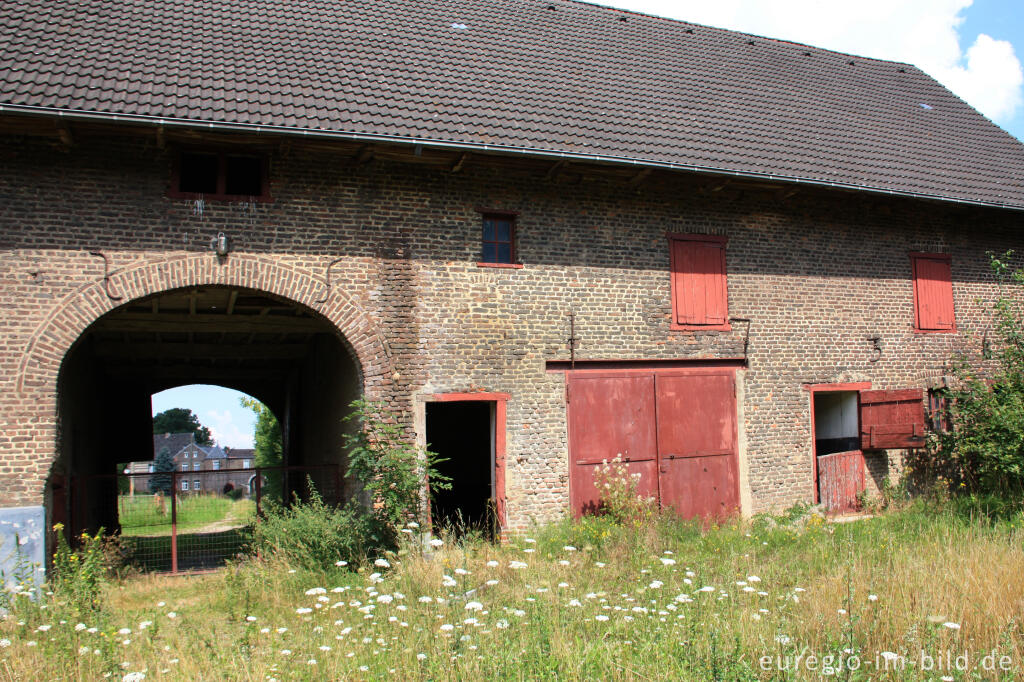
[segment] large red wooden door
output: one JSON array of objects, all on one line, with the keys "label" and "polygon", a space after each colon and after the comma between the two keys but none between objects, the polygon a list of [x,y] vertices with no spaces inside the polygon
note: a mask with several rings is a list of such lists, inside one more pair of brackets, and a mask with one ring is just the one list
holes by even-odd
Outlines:
[{"label": "large red wooden door", "polygon": [[630,474],[639,474],[639,494],[657,499],[663,508],[673,508],[681,517],[721,517],[737,511],[739,505],[734,374],[731,369],[635,370],[608,373],[572,372],[569,377],[570,496],[575,516],[598,510],[601,496],[593,481],[596,466],[621,454]]},{"label": "large red wooden door", "polygon": [[736,435],[734,375],[729,373],[656,376],[657,421],[661,506],[674,508],[682,518],[727,516],[738,511],[738,465],[736,453]]},{"label": "large red wooden door", "polygon": [[597,511],[601,501],[594,480],[595,467],[620,455],[630,474],[640,474],[639,493],[645,496],[657,496],[654,388],[654,376],[584,375],[570,379],[570,412],[571,502],[575,515]]}]

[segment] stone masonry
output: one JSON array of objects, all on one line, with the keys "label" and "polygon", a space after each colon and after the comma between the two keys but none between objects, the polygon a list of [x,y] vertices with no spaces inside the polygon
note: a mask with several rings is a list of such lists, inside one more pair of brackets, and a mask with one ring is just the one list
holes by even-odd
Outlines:
[{"label": "stone masonry", "polygon": [[[578,360],[741,359],[741,452],[749,483],[747,513],[784,507],[813,497],[810,400],[804,384],[870,381],[874,388],[917,388],[939,385],[952,353],[976,342],[967,333],[986,330],[984,302],[996,296],[985,253],[1018,246],[1020,216],[1008,211],[857,193],[806,189],[792,195],[782,186],[711,185],[682,173],[659,175],[634,185],[585,173],[545,174],[551,163],[508,165],[482,156],[461,172],[379,160],[355,165],[347,154],[299,145],[270,145],[272,203],[207,203],[200,212],[193,201],[167,198],[173,146],[110,132],[77,136],[70,151],[41,138],[10,136],[0,141],[0,507],[42,506],[59,433],[56,410],[60,362],[87,326],[120,303],[176,287],[228,283],[272,293],[313,309],[335,325],[361,366],[365,394],[386,401],[412,432],[418,396],[449,392],[508,392],[506,496],[509,526],[516,530],[566,514],[569,498],[564,376],[546,363],[567,360],[568,314],[575,312]],[[734,324],[732,332],[670,331],[669,251],[665,234],[669,232],[726,235],[729,314],[752,322]],[[951,253],[957,334],[914,333],[910,251]],[[481,208],[517,211],[519,269],[479,267]],[[210,238],[223,230],[233,242],[230,256],[221,263],[209,250]],[[116,303],[103,294],[103,261],[88,252],[100,251],[111,260],[110,287],[125,297]],[[889,473],[888,459],[869,461],[873,486]],[[335,258],[331,296],[321,304],[326,267]],[[879,355],[868,337],[880,337]]]}]

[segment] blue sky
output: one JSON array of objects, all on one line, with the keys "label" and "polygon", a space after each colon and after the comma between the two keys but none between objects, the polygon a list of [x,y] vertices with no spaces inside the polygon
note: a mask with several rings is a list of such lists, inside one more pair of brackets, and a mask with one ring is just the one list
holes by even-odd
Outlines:
[{"label": "blue sky", "polygon": [[217,386],[205,385],[190,385],[163,391],[152,396],[153,415],[174,407],[190,408],[202,424],[210,429],[218,445],[236,448],[253,448],[253,434],[255,427],[255,414],[240,405],[240,398],[249,396],[241,392]]},{"label": "blue sky", "polygon": [[[1024,63],[1024,0],[977,0],[965,13],[965,19],[959,30],[965,44],[973,44],[980,34],[987,34],[996,39],[1010,42],[1014,46],[1016,57]],[[1024,141],[1024,104],[1018,107],[1015,115],[1001,122],[1001,126],[1020,140]]]},{"label": "blue sky", "polygon": [[[602,4],[763,35],[871,57],[909,62],[923,69],[1019,139],[1024,140],[1024,73],[1020,64],[1024,58],[1024,0],[859,0],[853,3],[834,0],[603,0]],[[239,405],[240,392],[213,386],[186,386],[153,395],[153,414],[172,407],[189,407],[213,433],[218,444],[233,447],[251,447],[255,420],[252,412]]]}]

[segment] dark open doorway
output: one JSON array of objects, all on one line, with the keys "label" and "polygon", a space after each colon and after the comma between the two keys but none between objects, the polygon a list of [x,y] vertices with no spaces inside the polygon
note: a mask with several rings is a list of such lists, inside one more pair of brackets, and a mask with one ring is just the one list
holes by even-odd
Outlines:
[{"label": "dark open doorway", "polygon": [[451,479],[451,489],[435,491],[431,501],[431,517],[435,528],[446,528],[460,534],[470,530],[480,530],[490,537],[495,537],[497,527],[495,508],[495,403],[490,401],[430,402],[426,407],[426,434],[430,449],[445,460],[438,465],[439,472]]},{"label": "dark open doorway", "polygon": [[814,444],[817,497],[827,512],[834,513],[853,511],[858,507],[858,496],[864,489],[864,457],[860,449],[859,394],[857,390],[833,390],[823,389],[812,393],[812,419],[814,434]]}]

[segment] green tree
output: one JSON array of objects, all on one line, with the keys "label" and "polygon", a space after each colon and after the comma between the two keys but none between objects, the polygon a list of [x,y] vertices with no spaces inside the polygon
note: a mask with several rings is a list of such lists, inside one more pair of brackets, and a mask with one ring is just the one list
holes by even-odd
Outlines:
[{"label": "green tree", "polygon": [[201,424],[196,416],[189,408],[172,408],[159,413],[153,417],[153,434],[176,433],[194,433],[196,444],[208,446],[213,444],[210,430]]},{"label": "green tree", "polygon": [[240,399],[242,406],[254,411],[256,417],[256,423],[254,437],[254,458],[256,467],[268,467],[281,466],[283,459],[283,443],[280,425],[273,413],[261,402],[253,398],[245,397]]},{"label": "green tree", "polygon": [[[256,416],[256,422],[254,434],[254,459],[256,467],[277,467],[283,464],[283,440],[279,422],[268,407],[254,398],[244,397],[240,399],[242,406],[252,410]],[[261,493],[264,499],[283,501],[283,477],[281,471],[271,471],[261,472]]]},{"label": "green tree", "polygon": [[149,489],[152,494],[161,493],[166,495],[171,493],[172,483],[172,478],[171,473],[175,468],[174,461],[169,449],[165,447],[159,452],[154,461],[154,473],[150,478]]}]

